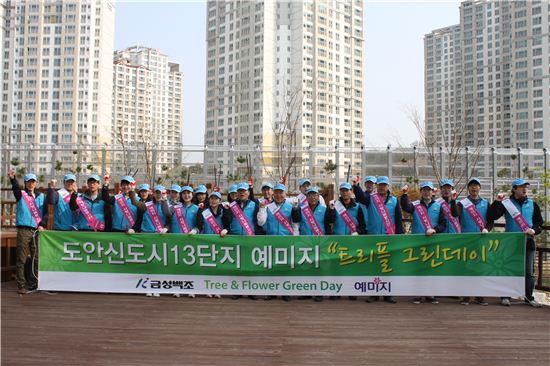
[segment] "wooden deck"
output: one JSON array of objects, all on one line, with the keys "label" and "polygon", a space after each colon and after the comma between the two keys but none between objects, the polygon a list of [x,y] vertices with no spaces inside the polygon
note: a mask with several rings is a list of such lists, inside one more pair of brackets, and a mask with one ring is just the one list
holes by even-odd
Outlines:
[{"label": "wooden deck", "polygon": [[71,293],[17,295],[14,281],[2,284],[2,324],[1,357],[2,365],[296,365],[357,365],[361,364],[392,365],[550,365],[550,307],[535,309],[519,303],[507,308],[497,305],[497,299],[490,299],[491,306],[483,307],[478,305],[462,306],[455,299],[444,298],[439,305],[409,303],[410,298],[399,298],[398,304],[372,303],[344,299],[315,303],[310,300],[296,300],[291,302],[242,299],[175,298],[168,296],[156,298],[134,295]]}]

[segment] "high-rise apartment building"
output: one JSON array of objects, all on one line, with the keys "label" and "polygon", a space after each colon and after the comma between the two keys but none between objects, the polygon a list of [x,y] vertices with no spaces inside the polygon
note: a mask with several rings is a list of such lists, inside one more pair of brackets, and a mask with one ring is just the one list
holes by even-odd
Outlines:
[{"label": "high-rise apartment building", "polygon": [[147,149],[155,148],[161,151],[156,162],[165,164],[174,163],[179,156],[175,151],[162,151],[162,147],[173,146],[182,143],[183,117],[183,77],[178,64],[169,61],[168,57],[156,49],[139,46],[135,46],[115,52],[114,59],[113,119],[112,131],[115,142],[129,144]]},{"label": "high-rise apartment building", "polygon": [[[69,0],[56,2],[36,1],[16,1],[4,0],[1,7],[4,25],[2,78],[2,143],[20,147],[25,144],[46,143],[55,145],[72,144],[78,145],[111,143],[112,87],[113,78],[114,6],[113,1],[75,1]],[[47,171],[39,164],[56,159],[66,163],[73,163],[75,159],[71,150],[55,156],[45,151],[29,157],[38,164],[29,167],[38,172]]]},{"label": "high-rise apartment building", "polygon": [[[320,174],[329,157],[320,150],[329,148],[332,153],[337,145],[342,150],[341,161],[333,162],[342,166],[352,164],[354,171],[360,170],[360,153],[346,152],[346,148],[360,149],[363,143],[363,58],[363,2],[359,0],[331,1],[271,1],[257,2],[209,1],[207,7],[207,60],[205,145],[210,146],[249,146],[263,152],[264,177],[281,159],[277,152],[269,153],[270,148],[285,145],[285,149],[311,147],[318,150],[314,155],[298,156],[296,176]],[[229,154],[210,149],[205,158],[206,168],[212,170],[215,164],[230,168],[224,174],[233,174]],[[270,171],[275,179],[280,178],[276,172]]]},{"label": "high-rise apartment building", "polygon": [[[548,1],[495,1],[475,0],[462,2],[460,6],[460,25],[436,30],[425,36],[425,125],[428,135],[440,144],[448,144],[453,135],[463,137],[462,146],[537,149],[550,146],[550,49],[549,20],[550,6]],[[542,157],[533,164],[540,166]]]}]

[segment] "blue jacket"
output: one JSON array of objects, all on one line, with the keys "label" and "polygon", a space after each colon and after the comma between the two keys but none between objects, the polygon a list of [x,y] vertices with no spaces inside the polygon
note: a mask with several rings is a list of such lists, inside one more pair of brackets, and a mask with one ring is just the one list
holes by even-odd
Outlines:
[{"label": "blue jacket", "polygon": [[[106,224],[106,205],[102,198],[98,195],[94,201],[89,196],[87,191],[83,194],[79,194],[73,193],[71,196],[70,206],[73,211],[78,210],[78,206],[76,202],[76,197],[81,197],[88,207],[90,207],[92,214],[97,220]],[[93,229],[89,224],[82,212],[80,212],[76,218],[74,226],[80,231],[92,231]]]},{"label": "blue jacket", "polygon": [[[192,204],[188,206],[184,203],[182,203],[183,212],[188,226],[189,230],[191,230],[197,226],[197,216],[199,209],[198,205]],[[174,210],[175,206],[171,206],[170,209],[172,213],[172,217],[170,231],[172,233],[182,233],[178,223],[176,214]]]},{"label": "blue jacket", "polygon": [[[446,229],[447,221],[439,203],[432,199],[430,203],[427,205],[420,199],[420,204],[424,206],[428,213],[432,226],[437,233],[444,233]],[[424,234],[426,231],[415,209],[414,205],[410,202],[407,194],[403,194],[400,199],[400,203],[404,211],[409,213],[413,215],[412,228],[412,234]]]},{"label": "blue jacket", "polygon": [[[327,228],[325,224],[327,220],[325,219],[328,211],[326,207],[318,203],[316,207],[312,210],[315,218],[320,228],[324,234],[328,234],[327,232]],[[300,225],[300,235],[314,235],[313,231],[304,214],[302,209],[300,209],[301,216]]]},{"label": "blue jacket", "polygon": [[[462,207],[462,211],[460,215],[460,221],[462,232],[467,233],[472,233],[481,232],[478,226],[469,213]],[[473,203],[483,219],[485,224],[487,224],[487,215],[489,204],[487,200],[482,198],[478,199],[479,200],[474,200],[470,197],[467,198]],[[459,202],[458,205],[463,206]]]},{"label": "blue jacket", "polygon": [[[157,231],[150,215],[146,208],[144,212],[141,227],[141,232],[150,233],[156,233]],[[164,213],[163,214],[162,202],[154,202],[155,211],[156,210],[161,221],[163,228],[166,224],[166,217]]]},{"label": "blue jacket", "polygon": [[[47,192],[46,199],[46,204],[51,204],[55,206],[54,222],[53,226],[54,230],[67,231],[72,230],[72,226],[74,225],[76,218],[75,213],[70,209],[70,205],[66,202],[59,193],[60,192],[53,189],[54,188],[49,188]],[[70,192],[69,195],[70,198]]]},{"label": "blue jacket", "polygon": [[[266,223],[262,226],[265,231],[266,235],[280,235],[282,236],[293,235],[293,232],[289,232],[276,218],[272,213],[269,208],[266,208],[267,214],[267,218]],[[282,204],[279,210],[288,221],[292,228],[292,216],[293,205],[285,201]]]},{"label": "blue jacket", "polygon": [[[247,200],[246,202],[240,203],[243,213],[247,219],[251,226],[253,231],[257,234],[260,233],[260,228],[257,223],[257,215],[259,208],[259,203],[255,200]],[[240,223],[230,209],[224,210],[222,219],[225,225],[229,227],[229,233],[236,235],[247,235]]]},{"label": "blue jacket", "polygon": [[42,218],[41,222],[37,225],[25,201],[22,197],[22,194],[17,179],[11,179],[13,193],[16,199],[16,227],[26,227],[35,229],[39,226],[46,227],[47,215],[47,206],[45,203],[45,196],[36,189],[32,192],[25,190],[32,198],[31,192],[35,194],[34,200]]},{"label": "blue jacket", "polygon": [[[343,202],[340,197],[340,202],[346,206],[346,210],[350,215],[356,226],[357,234],[366,234],[367,232],[365,220],[366,213],[365,206],[357,202],[352,199],[349,205],[347,207]],[[335,208],[334,211],[334,216],[333,235],[349,235],[351,234],[350,230]]]},{"label": "blue jacket", "polygon": [[[375,205],[369,197],[367,206],[368,216],[367,227],[369,235],[380,235],[387,234],[385,225]],[[395,234],[403,234],[403,230],[401,210],[399,203],[396,197],[391,195],[388,195],[385,200],[385,205],[391,220],[395,227]]]}]

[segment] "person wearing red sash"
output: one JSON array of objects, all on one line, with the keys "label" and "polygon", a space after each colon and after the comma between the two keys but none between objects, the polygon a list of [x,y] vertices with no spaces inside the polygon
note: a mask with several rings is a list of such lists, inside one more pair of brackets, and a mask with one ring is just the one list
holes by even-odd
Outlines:
[{"label": "person wearing red sash", "polygon": [[[402,189],[403,194],[400,198],[400,203],[403,211],[412,214],[413,218],[412,223],[412,234],[423,234],[430,236],[439,233],[444,233],[446,229],[446,219],[439,203],[433,199],[433,194],[434,188],[433,183],[428,181],[420,183],[421,200],[411,203],[408,197],[408,187],[406,184]],[[425,299],[432,304],[439,304],[438,300],[434,296],[429,296]],[[412,300],[414,304],[419,304],[423,301],[421,297],[416,297]]]},{"label": "person wearing red sash", "polygon": [[456,205],[456,197],[457,195],[454,189],[454,184],[453,180],[449,179],[442,179],[440,183],[440,198],[435,200],[439,203],[447,221],[446,229],[445,233],[458,233],[462,232],[458,216],[454,216],[452,209],[453,205]]},{"label": "person wearing red sash", "polygon": [[[402,214],[398,199],[392,195],[390,190],[391,180],[386,176],[379,176],[376,181],[376,192],[365,195],[365,200],[368,214],[367,229],[369,235],[384,235],[403,234]],[[395,297],[389,296],[384,296],[383,301],[390,303],[396,303]],[[371,296],[365,301],[370,303],[379,300],[379,296]]]},{"label": "person wearing red sash", "polygon": [[209,207],[207,207],[200,209],[197,214],[197,223],[196,221],[197,228],[201,234],[217,234],[223,237],[228,234],[228,227],[224,226],[222,219],[224,209],[221,204],[221,194],[218,192],[213,192],[209,197]]},{"label": "person wearing red sash", "polygon": [[193,203],[199,207],[200,208],[207,208],[209,204],[208,195],[207,189],[205,185],[198,185],[194,192]]},{"label": "person wearing red sash", "polygon": [[53,230],[68,231],[73,229],[75,219],[75,215],[69,207],[70,198],[72,193],[77,191],[75,174],[69,173],[64,176],[63,185],[63,189],[55,190],[57,181],[54,179],[50,180],[48,184],[48,188],[46,196],[46,205],[54,205],[54,221]]},{"label": "person wearing red sash", "polygon": [[88,177],[87,182],[88,189],[82,194],[80,195],[75,192],[71,193],[70,206],[71,210],[75,212],[78,211],[78,215],[75,221],[75,228],[79,231],[110,231],[111,221],[109,206],[102,198],[99,191],[100,179],[98,175],[93,174]]},{"label": "person wearing red sash", "polygon": [[136,183],[134,177],[129,175],[121,177],[120,188],[120,192],[113,196],[109,196],[109,188],[110,176],[105,174],[104,179],[104,184],[101,191],[102,198],[110,207],[112,214],[112,230],[116,232],[127,232],[131,229],[136,230],[140,229],[136,226],[137,216],[137,208],[131,204],[131,201],[129,195],[130,190],[135,188]]},{"label": "person wearing red sash", "polygon": [[[505,199],[503,194],[499,194],[488,210],[488,222],[492,224],[501,217],[505,215],[505,232],[524,232],[526,236],[525,278],[525,295],[524,302],[529,305],[538,308],[543,306],[535,300],[533,293],[535,285],[534,276],[534,265],[536,250],[535,235],[542,233],[543,220],[540,209],[536,202],[528,197],[528,188],[530,184],[523,179],[519,178],[512,181],[512,192],[509,198]],[[501,300],[501,304],[505,306],[510,306],[510,298],[504,296]]]},{"label": "person wearing red sash", "polygon": [[[135,189],[130,189],[128,195],[130,199],[130,202],[139,201],[144,202],[151,201],[152,197],[149,184],[144,183],[137,186],[137,195]],[[127,234],[133,234],[137,231],[141,231],[140,230],[143,220],[143,214],[139,214],[139,212],[137,212],[135,224],[133,228],[127,230]]]},{"label": "person wearing red sash", "polygon": [[32,278],[26,279],[24,267],[29,254],[33,261],[33,274],[38,272],[37,250],[35,239],[35,233],[44,229],[47,223],[47,207],[44,196],[36,187],[37,178],[35,174],[29,173],[24,176],[24,190],[21,189],[13,171],[9,171],[8,176],[12,185],[12,190],[16,200],[16,225],[17,229],[16,246],[16,278],[19,294],[24,295],[30,290],[36,290],[36,278]]},{"label": "person wearing red sash", "polygon": [[182,201],[180,196],[182,188],[177,184],[172,184],[169,190],[169,196],[168,203],[171,207],[181,203]]},{"label": "person wearing red sash", "polygon": [[[462,233],[479,233],[484,234],[488,233],[492,228],[488,226],[487,219],[487,214],[489,203],[486,199],[480,197],[481,183],[478,178],[472,178],[467,182],[468,196],[457,202],[455,198],[451,202],[451,208],[453,216],[459,218],[461,230]],[[486,307],[488,304],[483,297],[475,297],[473,302]],[[470,301],[470,297],[463,297],[461,301],[461,305],[469,305]],[[455,192],[452,196],[456,198]]]},{"label": "person wearing red sash", "polygon": [[355,196],[356,201],[365,205],[366,205],[370,195],[372,193],[375,191],[375,186],[377,182],[377,178],[373,176],[366,176],[364,179],[365,191],[360,186],[360,178],[358,175],[353,182],[353,192]]},{"label": "person wearing red sash", "polygon": [[[141,221],[140,232],[149,233],[158,233],[163,234],[167,233],[170,227],[171,219],[171,214],[168,205],[167,200],[163,199],[162,194],[164,190],[163,186],[159,185],[155,186],[153,195],[144,201],[135,199],[135,195],[131,194],[130,196],[132,205],[136,206],[138,210],[138,221]],[[139,219],[140,215],[143,219]]]}]

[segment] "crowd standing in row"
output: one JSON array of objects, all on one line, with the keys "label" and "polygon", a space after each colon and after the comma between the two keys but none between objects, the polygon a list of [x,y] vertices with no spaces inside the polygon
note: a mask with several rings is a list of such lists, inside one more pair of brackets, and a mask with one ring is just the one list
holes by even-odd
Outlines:
[{"label": "crowd standing in row", "polygon": [[[262,197],[255,199],[252,183],[243,182],[229,187],[226,201],[222,201],[222,195],[216,190],[209,193],[206,186],[200,185],[195,188],[174,184],[167,188],[159,184],[152,188],[147,184],[137,185],[133,176],[121,177],[118,194],[109,194],[110,177],[106,174],[102,187],[99,175],[90,175],[87,180],[87,188],[84,193],[78,193],[75,175],[65,174],[62,188],[56,189],[56,180],[49,181],[46,197],[36,187],[36,174],[24,175],[24,187],[22,191],[13,171],[9,175],[17,205],[16,219],[17,233],[17,282],[20,294],[25,294],[28,288],[36,288],[36,283],[27,284],[24,273],[24,265],[29,253],[33,258],[36,252],[35,233],[47,227],[47,205],[55,205],[53,230],[62,230],[160,233],[235,235],[391,235],[404,233],[402,211],[412,214],[411,233],[430,236],[445,233],[488,233],[499,218],[505,216],[505,232],[526,232],[525,303],[535,307],[541,307],[533,298],[534,282],[535,236],[542,231],[543,220],[539,206],[527,196],[529,183],[522,179],[512,181],[512,191],[509,198],[500,193],[492,204],[480,196],[481,181],[472,177],[467,184],[468,196],[458,200],[453,181],[446,178],[440,182],[440,198],[435,198],[436,187],[430,182],[420,182],[420,200],[411,202],[408,195],[409,186],[402,187],[400,199],[391,194],[391,180],[385,176],[366,176],[363,189],[358,178],[352,183],[344,182],[339,185],[339,198],[327,204],[309,179],[304,178],[298,182],[300,193],[294,197],[288,197],[285,184],[265,182],[261,187]],[[488,305],[484,298],[476,297],[474,301],[481,305]],[[510,306],[510,298],[501,298],[501,305]],[[392,296],[385,296],[384,301],[391,303],[397,302]],[[434,296],[425,298],[427,302],[438,304]],[[469,305],[470,298],[461,299],[462,304]],[[419,304],[423,301],[417,296],[412,302]],[[368,297],[367,302],[377,301],[378,297]],[[322,297],[314,297],[317,302]]]}]

